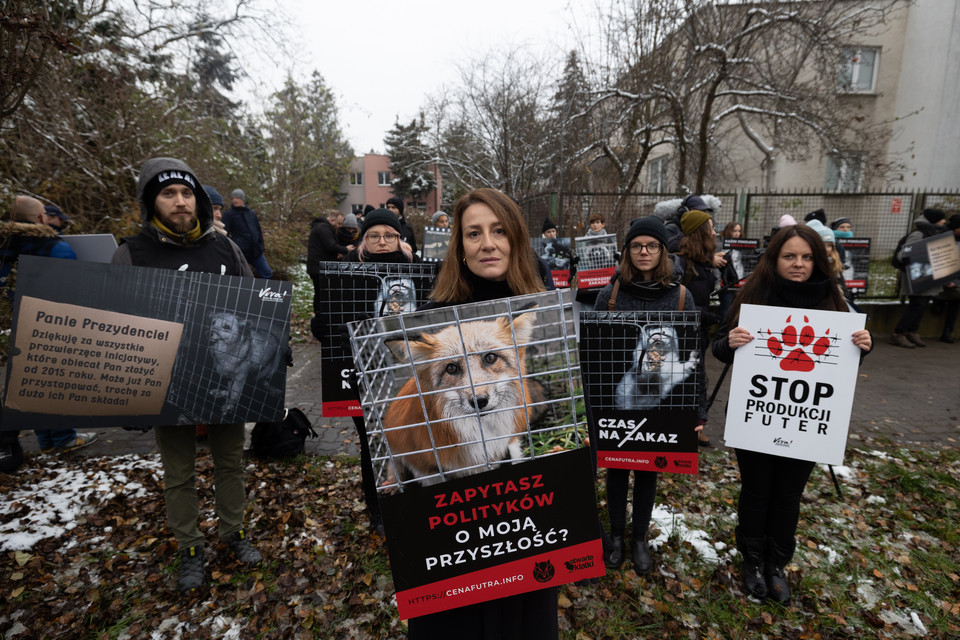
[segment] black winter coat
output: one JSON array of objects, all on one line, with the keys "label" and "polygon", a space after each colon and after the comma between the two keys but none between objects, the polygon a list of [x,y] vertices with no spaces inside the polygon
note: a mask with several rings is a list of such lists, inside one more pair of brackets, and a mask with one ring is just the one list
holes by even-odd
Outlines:
[{"label": "black winter coat", "polygon": [[264,253],[264,239],[257,213],[244,205],[243,207],[234,207],[224,212],[222,216],[222,221],[229,236],[238,246],[247,260],[251,262],[255,260]]},{"label": "black winter coat", "polygon": [[327,218],[315,218],[312,222],[308,241],[307,272],[313,278],[317,278],[319,271],[319,263],[325,261],[337,261],[338,257],[348,253],[348,249],[337,242],[336,233]]}]

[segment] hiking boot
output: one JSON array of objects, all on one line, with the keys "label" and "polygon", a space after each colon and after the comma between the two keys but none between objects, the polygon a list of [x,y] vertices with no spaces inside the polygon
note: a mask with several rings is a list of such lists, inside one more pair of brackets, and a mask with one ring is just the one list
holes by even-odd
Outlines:
[{"label": "hiking boot", "polygon": [[905,335],[906,339],[914,345],[918,347],[927,347],[926,343],[922,341],[918,333],[914,332],[907,332]]},{"label": "hiking boot", "polygon": [[611,535],[608,549],[605,548],[603,556],[605,566],[610,569],[619,569],[624,560],[624,551],[625,541],[623,535]]},{"label": "hiking boot", "polygon": [[711,447],[711,442],[708,436],[701,430],[698,434],[698,446],[703,447]]},{"label": "hiking boot", "polygon": [[916,346],[910,341],[907,338],[904,334],[894,333],[889,337],[889,343],[895,346],[912,349]]},{"label": "hiking boot", "polygon": [[262,555],[249,541],[246,536],[245,530],[241,529],[227,537],[226,541],[228,545],[231,555],[238,564],[245,566],[255,566],[260,564],[263,559]]},{"label": "hiking boot", "polygon": [[953,338],[951,334],[943,333],[939,339],[941,342],[949,344],[953,344],[955,343],[955,339]]},{"label": "hiking boot", "polygon": [[86,433],[84,434],[78,434],[73,441],[60,447],[55,448],[55,451],[59,453],[65,453],[74,451],[87,446],[96,441],[98,437],[96,433]]},{"label": "hiking boot", "polygon": [[634,538],[632,545],[632,559],[634,567],[638,574],[645,575],[649,573],[652,569],[653,564],[649,551],[648,545],[645,539],[640,539]]},{"label": "hiking boot", "polygon": [[790,601],[790,589],[785,572],[785,568],[792,558],[795,547],[795,541],[790,540],[791,544],[784,546],[777,544],[773,539],[768,537],[766,543],[765,565],[764,569],[768,598],[782,605],[788,605]]},{"label": "hiking boot", "polygon": [[767,596],[767,586],[764,573],[764,538],[747,538],[737,535],[736,540],[737,547],[741,554],[743,559],[742,565],[743,583],[747,595],[763,601]]},{"label": "hiking boot", "polygon": [[202,547],[192,546],[181,552],[177,588],[180,593],[187,593],[200,588],[204,585],[205,574],[204,573],[204,555]]}]

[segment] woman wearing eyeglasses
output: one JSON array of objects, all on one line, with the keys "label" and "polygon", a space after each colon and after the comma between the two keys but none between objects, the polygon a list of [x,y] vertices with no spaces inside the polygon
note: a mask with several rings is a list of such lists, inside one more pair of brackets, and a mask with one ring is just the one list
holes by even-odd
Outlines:
[{"label": "woman wearing eyeglasses", "polygon": [[360,240],[356,248],[347,254],[344,260],[348,262],[399,263],[407,263],[420,262],[419,258],[414,254],[410,245],[401,239],[401,229],[399,220],[396,215],[386,209],[376,209],[367,215],[361,229]]},{"label": "woman wearing eyeglasses", "polygon": [[[681,308],[680,301],[681,291],[684,296],[683,309],[696,309],[692,294],[675,282],[673,261],[666,249],[667,235],[664,223],[657,216],[650,216],[633,222],[626,236],[618,276],[599,292],[594,310],[653,311],[675,311]],[[646,539],[656,495],[657,472],[634,471],[634,479],[631,558],[638,574],[648,574],[653,567]],[[604,551],[604,561],[607,568],[618,569],[625,559],[625,537],[627,496],[630,470],[608,468],[606,474],[607,505],[611,535]]]}]

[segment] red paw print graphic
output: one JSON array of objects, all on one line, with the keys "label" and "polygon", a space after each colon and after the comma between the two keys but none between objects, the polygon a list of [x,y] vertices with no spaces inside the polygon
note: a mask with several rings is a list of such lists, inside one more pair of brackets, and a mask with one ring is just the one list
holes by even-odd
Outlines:
[{"label": "red paw print graphic", "polygon": [[817,338],[807,316],[804,316],[804,325],[798,335],[797,327],[791,324],[791,315],[786,318],[787,325],[782,332],[779,338],[768,329],[767,348],[774,357],[780,358],[780,368],[785,371],[809,372],[814,369],[816,361],[809,355],[808,351],[818,358],[826,353],[830,348],[829,329],[825,330],[825,335]]}]

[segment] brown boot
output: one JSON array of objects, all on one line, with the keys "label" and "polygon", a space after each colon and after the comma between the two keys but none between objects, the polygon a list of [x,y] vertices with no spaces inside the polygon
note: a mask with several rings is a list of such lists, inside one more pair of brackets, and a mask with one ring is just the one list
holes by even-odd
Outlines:
[{"label": "brown boot", "polygon": [[907,338],[904,334],[894,333],[889,337],[889,343],[896,346],[912,349],[916,346],[910,341]]},{"label": "brown boot", "polygon": [[918,333],[914,332],[907,332],[905,335],[906,339],[914,345],[918,347],[927,347],[926,343],[922,341]]}]

